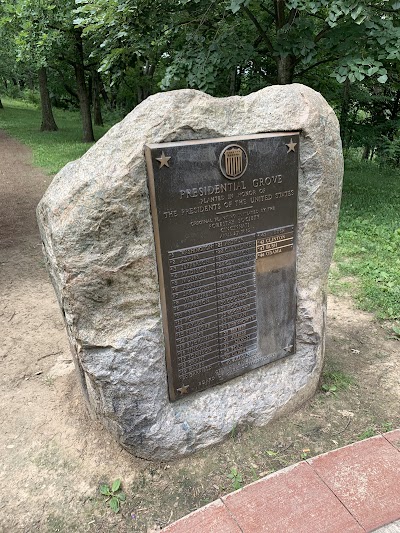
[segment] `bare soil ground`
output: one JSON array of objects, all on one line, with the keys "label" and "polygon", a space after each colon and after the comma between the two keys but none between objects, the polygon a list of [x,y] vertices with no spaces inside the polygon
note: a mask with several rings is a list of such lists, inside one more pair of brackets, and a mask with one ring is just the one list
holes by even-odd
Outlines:
[{"label": "bare soil ground", "polygon": [[[232,479],[227,476],[236,467],[236,484],[248,483],[284,466],[376,433],[400,426],[399,342],[391,338],[388,326],[375,320],[373,316],[355,309],[349,298],[329,297],[326,354],[325,389],[299,411],[264,428],[232,428],[232,436],[221,445],[170,464],[151,463],[133,457],[123,450],[103,428],[87,414],[73,366],[59,309],[45,269],[35,217],[35,207],[52,178],[31,166],[31,155],[28,149],[0,132],[0,358],[1,362],[0,385],[0,454],[0,531],[87,532],[108,532],[114,527],[121,531],[154,531],[221,495],[233,490]],[[100,482],[110,482],[121,477],[127,499],[119,514],[113,514],[98,491]]]}]

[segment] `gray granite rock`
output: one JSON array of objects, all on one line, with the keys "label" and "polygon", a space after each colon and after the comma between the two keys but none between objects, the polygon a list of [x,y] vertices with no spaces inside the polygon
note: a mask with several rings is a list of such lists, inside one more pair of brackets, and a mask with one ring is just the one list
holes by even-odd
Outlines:
[{"label": "gray granite rock", "polygon": [[[338,123],[335,114],[320,94],[301,84],[273,86],[247,96],[216,99],[195,90],[184,90],[157,94],[147,99],[96,143],[82,158],[65,166],[57,175],[38,206],[38,219],[50,275],[63,313],[74,359],[90,409],[118,439],[122,445],[138,456],[149,459],[169,460],[221,441],[236,425],[247,424],[264,425],[275,417],[300,405],[315,393],[323,362],[327,276],[335,240],[340,200],[343,165]],[[298,305],[296,354],[174,403],[169,402],[168,396],[156,265],[143,150],[144,144],[292,130],[301,130],[298,221]]]}]

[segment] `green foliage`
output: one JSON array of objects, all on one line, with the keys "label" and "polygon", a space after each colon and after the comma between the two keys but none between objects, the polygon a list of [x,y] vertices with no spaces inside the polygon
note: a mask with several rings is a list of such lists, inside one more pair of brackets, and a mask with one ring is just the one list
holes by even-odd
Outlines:
[{"label": "green foliage", "polygon": [[236,467],[232,467],[230,473],[226,476],[231,480],[234,490],[236,490],[240,489],[243,485],[243,478],[241,474],[239,472]]},{"label": "green foliage", "polygon": [[393,334],[392,338],[397,339],[395,340],[400,340],[400,327],[395,325],[393,327],[392,325],[392,330]]},{"label": "green foliage", "polygon": [[238,432],[237,428],[236,423],[232,428],[230,432],[230,435],[231,439],[235,439],[237,437],[238,433]]},{"label": "green foliage", "polygon": [[392,422],[386,421],[388,422],[383,422],[382,427],[383,431],[388,432],[393,430],[393,426]]},{"label": "green foliage", "polygon": [[368,427],[357,436],[357,440],[363,440],[374,436],[380,433],[388,432],[393,430],[393,422],[386,420],[380,421]]},{"label": "green foliage", "polygon": [[[70,161],[78,158],[84,154],[91,144],[80,142],[81,134],[79,113],[59,110],[55,110],[55,117],[60,129],[56,132],[40,132],[40,111],[33,105],[23,101],[17,101],[3,98],[4,109],[0,113],[0,128],[5,130],[12,136],[32,148],[34,164],[43,167],[51,174],[58,172],[64,165]],[[95,133],[97,138],[101,137],[110,126],[95,127]]]},{"label": "green foliage", "polygon": [[21,92],[21,99],[27,102],[36,106],[40,106],[40,96],[38,92],[38,91],[30,89],[25,89],[25,90]]},{"label": "green foliage", "polygon": [[345,175],[343,195],[335,254],[335,260],[341,276],[357,276],[360,281],[355,297],[362,308],[377,312],[379,317],[387,319],[400,319],[400,227],[399,220],[400,204],[399,171],[384,169],[371,162],[357,163],[348,160]]},{"label": "green foliage", "polygon": [[5,4],[3,14],[0,24],[2,26],[12,33],[12,43],[15,49],[15,56],[18,61],[29,62],[35,70],[43,66],[47,65],[56,45],[62,40],[63,36],[59,29],[61,18],[66,16],[67,11],[62,9],[62,5],[55,0],[14,0]]},{"label": "green foliage", "polygon": [[[15,79],[35,90],[32,75],[39,66],[47,66],[53,102],[64,107],[77,106],[73,66],[77,56],[74,35],[83,34],[83,54],[87,80],[92,79],[94,70],[101,72],[103,99],[112,110],[121,107],[128,111],[155,91],[191,87],[219,96],[248,93],[274,83],[303,82],[320,91],[340,112],[345,146],[371,147],[383,164],[399,165],[399,144],[395,142],[398,129],[398,100],[396,94],[399,89],[400,29],[398,24],[399,2],[392,0],[334,0],[223,0],[217,3],[206,0],[94,0],[7,0],[0,9],[0,36],[4,44],[0,77],[6,81]],[[23,63],[24,74],[14,76]],[[378,101],[382,96],[387,100],[384,107]],[[7,87],[16,96],[19,88]],[[349,109],[342,105],[348,97]],[[346,91],[342,92],[339,84],[344,84]]]},{"label": "green foliage", "polygon": [[99,489],[100,493],[104,496],[106,496],[106,501],[111,509],[116,513],[118,513],[120,509],[121,502],[123,502],[126,500],[126,496],[124,492],[122,492],[121,487],[121,480],[117,479],[112,483],[111,487],[106,484],[102,484]]},{"label": "green foliage", "polygon": [[[366,76],[374,76],[383,82],[387,72],[382,60],[397,56],[396,44],[399,34],[387,13],[383,23],[379,14],[366,3],[356,6],[346,1],[328,2],[287,1],[278,3],[284,8],[278,18],[277,0],[258,1],[238,0],[225,0],[211,3],[207,0],[188,0],[147,2],[143,0],[78,0],[74,22],[95,45],[93,54],[101,63],[100,70],[111,75],[114,84],[130,68],[139,66],[134,84],[139,90],[144,82],[152,93],[159,81],[161,89],[172,89],[187,86],[197,88],[221,96],[240,92],[244,93],[276,80],[279,61],[292,57],[296,75],[327,61],[335,66],[335,76],[338,81],[362,79]],[[385,42],[381,38],[384,24]]]},{"label": "green foliage", "polygon": [[274,457],[278,455],[278,452],[276,452],[272,450],[266,450],[266,452],[265,452],[268,457]]},{"label": "green foliage", "polygon": [[348,389],[354,382],[354,378],[338,370],[328,370],[323,373],[322,379],[323,381],[321,388],[324,392],[328,392],[334,394],[338,391]]},{"label": "green foliage", "polygon": [[379,149],[377,155],[377,161],[381,167],[384,166],[399,167],[400,159],[400,136],[391,139],[386,135],[381,135],[377,140],[376,144],[378,145]]},{"label": "green foliage", "polygon": [[130,74],[126,84],[131,90],[132,108],[157,89],[157,85],[161,78],[156,71],[159,66],[163,67],[163,56],[168,54],[170,46],[170,36],[174,31],[174,24],[179,24],[180,20],[178,3],[158,0],[151,2],[143,0],[77,0],[74,21],[75,25],[83,30],[83,34],[93,45],[91,57],[100,63],[99,71],[107,76],[111,86],[118,85]]},{"label": "green foliage", "polygon": [[374,76],[379,83],[385,83],[387,79],[387,71],[382,61],[387,60],[400,60],[400,50],[398,43],[400,36],[400,29],[396,22],[396,12],[398,3],[394,2],[391,6],[384,0],[374,2],[347,0],[330,1],[326,0],[313,1],[307,0],[286,0],[286,7],[297,10],[303,16],[309,14],[319,19],[324,24],[321,28],[323,45],[334,57],[332,62],[334,69],[332,75],[341,83],[347,80],[351,82],[361,81],[366,77]]},{"label": "green foliage", "polygon": [[359,440],[363,440],[374,436],[376,433],[375,429],[371,427],[368,428],[358,435],[357,439]]}]

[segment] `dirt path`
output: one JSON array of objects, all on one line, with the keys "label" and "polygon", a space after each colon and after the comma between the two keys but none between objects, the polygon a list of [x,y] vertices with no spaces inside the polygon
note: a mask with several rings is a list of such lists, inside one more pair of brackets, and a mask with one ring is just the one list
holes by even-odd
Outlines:
[{"label": "dirt path", "polygon": [[[267,429],[256,428],[232,433],[232,438],[211,450],[169,465],[149,463],[132,457],[115,443],[108,433],[87,415],[74,370],[59,309],[45,270],[35,218],[35,207],[51,179],[31,166],[31,155],[28,149],[0,132],[0,339],[0,407],[0,447],[1,453],[0,482],[0,532],[108,531],[117,526],[119,531],[152,531],[233,489],[228,477],[231,467],[237,467],[247,483],[268,472],[299,460],[302,454],[313,455],[353,441],[361,434],[400,426],[399,408],[400,398],[398,359],[399,343],[370,315],[355,310],[348,299],[330,298],[327,347],[328,370],[341,376],[344,391],[318,394],[315,399],[291,417],[277,422]],[[120,477],[128,497],[122,513],[113,515],[98,492],[99,483]]]}]

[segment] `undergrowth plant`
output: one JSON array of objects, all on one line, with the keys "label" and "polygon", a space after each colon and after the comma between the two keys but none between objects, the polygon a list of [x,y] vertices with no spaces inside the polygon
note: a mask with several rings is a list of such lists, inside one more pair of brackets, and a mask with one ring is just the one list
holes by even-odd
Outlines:
[{"label": "undergrowth plant", "polygon": [[243,477],[235,467],[232,467],[230,472],[227,477],[231,479],[232,485],[234,489],[235,490],[236,490],[240,489],[243,485]]},{"label": "undergrowth plant", "polygon": [[124,492],[122,492],[121,487],[121,479],[117,479],[112,483],[111,487],[105,483],[100,486],[100,493],[108,498],[104,501],[106,501],[111,509],[116,513],[118,513],[120,509],[121,502],[123,502],[126,500],[126,496]]},{"label": "undergrowth plant", "polygon": [[353,377],[339,370],[327,370],[323,372],[321,389],[325,392],[328,392],[334,394],[340,390],[344,390],[348,389],[352,385],[356,383]]}]

